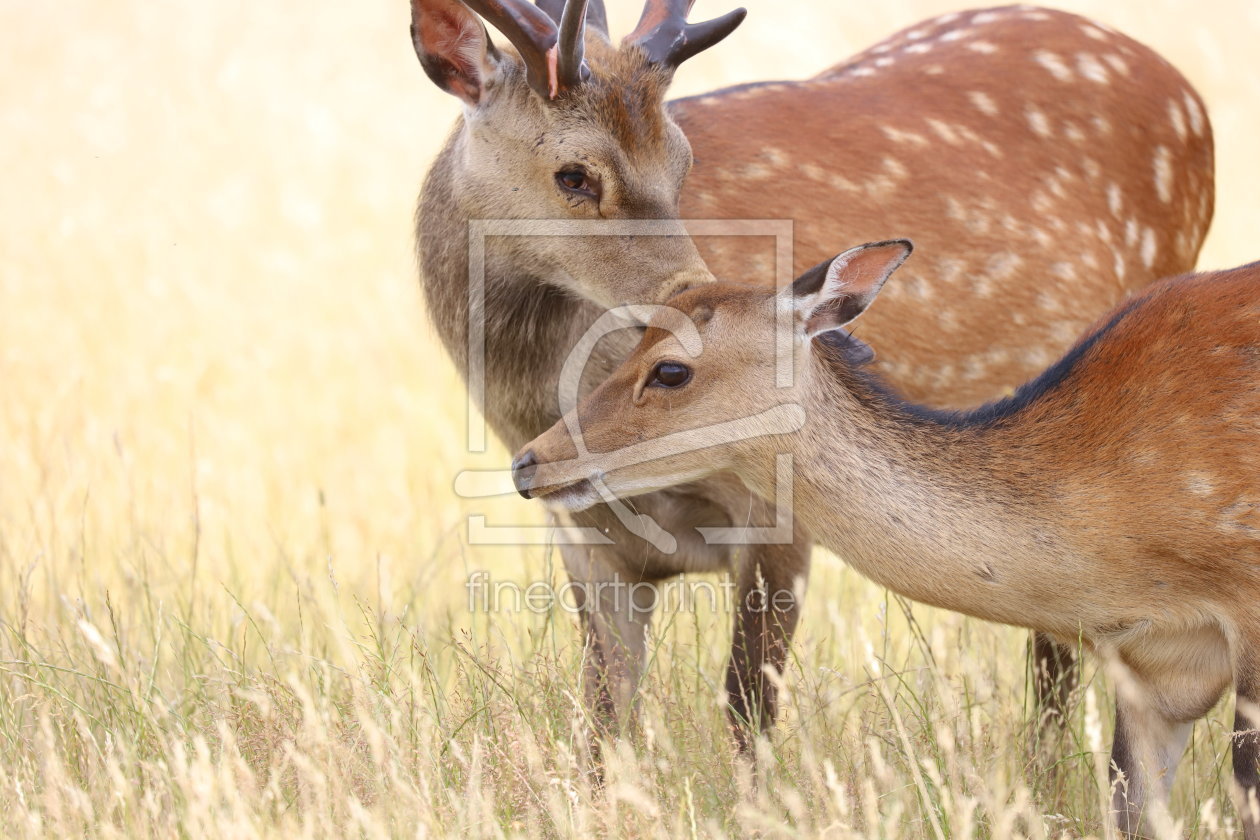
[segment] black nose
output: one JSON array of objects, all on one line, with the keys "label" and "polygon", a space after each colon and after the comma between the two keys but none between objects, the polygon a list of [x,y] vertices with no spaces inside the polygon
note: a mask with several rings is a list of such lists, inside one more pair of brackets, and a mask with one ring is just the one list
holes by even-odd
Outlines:
[{"label": "black nose", "polygon": [[538,462],[532,448],[514,460],[512,464],[513,481],[518,493],[525,499],[531,499],[531,492],[530,488]]}]

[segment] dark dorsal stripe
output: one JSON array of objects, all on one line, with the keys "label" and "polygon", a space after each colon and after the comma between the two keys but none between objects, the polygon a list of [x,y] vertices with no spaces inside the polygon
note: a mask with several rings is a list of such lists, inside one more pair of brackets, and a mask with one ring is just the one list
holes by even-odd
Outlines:
[{"label": "dark dorsal stripe", "polygon": [[1017,389],[1011,396],[988,403],[973,410],[939,410],[905,401],[883,382],[878,376],[851,363],[844,351],[847,343],[835,333],[826,333],[816,338],[816,345],[824,348],[833,370],[851,393],[861,401],[873,407],[895,412],[911,422],[925,423],[955,429],[978,429],[994,426],[1026,409],[1053,392],[1068,379],[1079,363],[1089,354],[1090,350],[1145,299],[1139,298],[1127,302],[1104,324],[1069,350],[1063,357],[1040,374]]}]

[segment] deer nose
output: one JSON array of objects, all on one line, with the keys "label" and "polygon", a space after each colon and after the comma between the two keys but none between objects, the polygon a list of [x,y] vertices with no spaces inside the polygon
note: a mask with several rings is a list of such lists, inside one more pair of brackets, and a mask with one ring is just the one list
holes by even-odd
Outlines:
[{"label": "deer nose", "polygon": [[532,448],[514,460],[511,467],[514,484],[519,494],[526,499],[532,499],[531,486],[538,462]]}]

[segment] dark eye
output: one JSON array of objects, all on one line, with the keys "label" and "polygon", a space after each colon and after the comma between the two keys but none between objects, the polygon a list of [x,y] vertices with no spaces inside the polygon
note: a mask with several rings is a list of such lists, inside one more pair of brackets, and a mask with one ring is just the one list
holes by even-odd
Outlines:
[{"label": "dark eye", "polygon": [[692,376],[692,370],[684,364],[668,361],[664,361],[657,364],[648,379],[648,387],[677,388],[686,384]]},{"label": "dark eye", "polygon": [[593,198],[597,197],[597,192],[591,178],[585,170],[578,168],[560,170],[555,176],[556,182],[561,189],[567,192]]}]

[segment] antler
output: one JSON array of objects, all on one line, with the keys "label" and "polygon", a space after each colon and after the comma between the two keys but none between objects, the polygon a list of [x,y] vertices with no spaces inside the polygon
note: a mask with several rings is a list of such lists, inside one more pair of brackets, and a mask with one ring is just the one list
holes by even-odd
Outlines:
[{"label": "antler", "polygon": [[557,72],[560,87],[573,88],[579,86],[589,75],[589,70],[584,61],[584,33],[588,11],[588,0],[566,0],[560,23]]},{"label": "antler", "polygon": [[561,13],[559,31],[552,18],[555,2],[546,2],[546,10],[523,0],[462,0],[467,6],[484,18],[507,37],[520,53],[525,64],[528,83],[535,92],[547,99],[554,99],[561,91],[578,86],[590,73],[583,60],[584,49],[583,36],[588,0],[567,0]]},{"label": "antler", "polygon": [[689,58],[721,41],[737,28],[746,16],[746,9],[739,8],[718,18],[695,24],[686,24],[686,18],[695,0],[648,0],[636,29],[623,40],[624,45],[635,44],[646,52],[651,62],[675,68]]},{"label": "antler", "polygon": [[[609,36],[609,31],[606,12],[603,0],[594,0],[588,3],[586,21],[587,27],[595,30],[607,40]],[[562,0],[537,0],[536,5],[548,14],[558,26],[561,22],[566,2]]]}]

